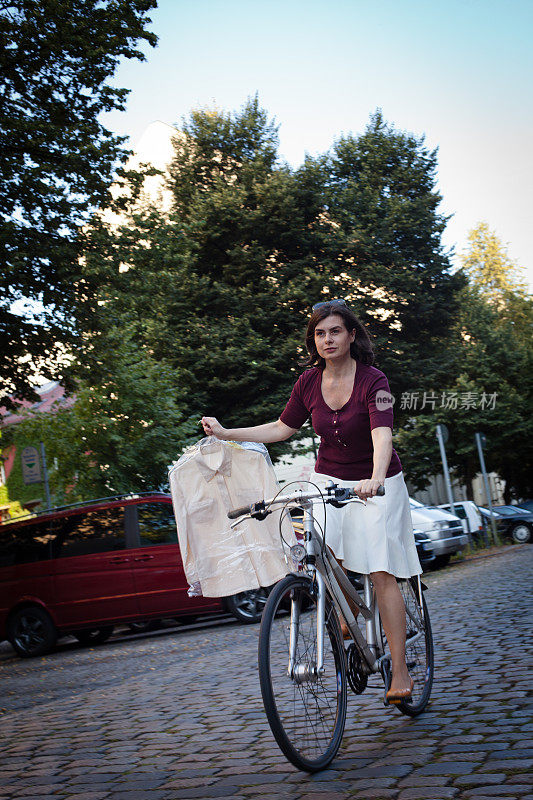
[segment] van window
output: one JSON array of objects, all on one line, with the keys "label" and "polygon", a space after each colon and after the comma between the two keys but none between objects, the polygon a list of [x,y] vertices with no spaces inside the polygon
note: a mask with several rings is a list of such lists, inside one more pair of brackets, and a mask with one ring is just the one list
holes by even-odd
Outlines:
[{"label": "van window", "polygon": [[138,504],[138,517],[140,541],[141,546],[145,546],[165,544],[177,544],[177,529],[172,507],[170,503],[157,503]]},{"label": "van window", "polygon": [[122,507],[92,511],[82,514],[78,514],[52,520],[52,529],[54,536],[52,544],[52,554],[54,558],[59,558],[89,555],[125,549],[126,545],[124,533],[124,509]]},{"label": "van window", "polygon": [[[461,519],[466,519],[467,516],[464,508],[462,505],[454,504],[454,514]],[[444,508],[451,513],[451,507],[452,506],[448,505]]]},{"label": "van window", "polygon": [[[454,515],[461,519],[466,519],[467,517],[465,509],[462,505],[454,504]],[[443,509],[451,513],[451,505],[442,506]]]},{"label": "van window", "polygon": [[50,524],[47,520],[33,524],[25,525],[8,524],[0,527],[0,567],[4,567],[47,560],[50,558]]}]

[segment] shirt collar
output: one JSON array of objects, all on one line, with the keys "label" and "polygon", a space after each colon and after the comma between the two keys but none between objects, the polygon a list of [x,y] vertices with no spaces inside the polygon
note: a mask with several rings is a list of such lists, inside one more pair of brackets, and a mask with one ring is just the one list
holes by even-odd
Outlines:
[{"label": "shirt collar", "polygon": [[[218,473],[227,477],[231,476],[232,457],[231,450],[224,447],[220,442],[215,442],[200,447],[198,451],[197,456],[194,461],[203,478],[208,482]],[[205,453],[217,452],[222,451],[222,458],[218,466],[212,468],[206,461],[204,457]]]}]

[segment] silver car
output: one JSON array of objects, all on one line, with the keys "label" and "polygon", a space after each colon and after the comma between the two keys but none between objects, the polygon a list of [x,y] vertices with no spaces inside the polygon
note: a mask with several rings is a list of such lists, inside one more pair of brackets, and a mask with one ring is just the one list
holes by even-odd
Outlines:
[{"label": "silver car", "polygon": [[414,528],[425,534],[432,544],[435,557],[431,565],[434,569],[448,564],[452,555],[464,549],[468,543],[468,537],[464,532],[461,520],[454,515],[440,508],[425,506],[410,497],[411,514]]}]

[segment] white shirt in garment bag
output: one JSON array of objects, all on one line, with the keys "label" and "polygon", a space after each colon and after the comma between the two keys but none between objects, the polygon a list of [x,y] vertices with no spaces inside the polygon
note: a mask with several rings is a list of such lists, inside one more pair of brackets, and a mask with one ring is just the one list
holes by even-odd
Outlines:
[{"label": "white shirt in garment bag", "polygon": [[[263,453],[256,450],[208,437],[200,442],[191,453],[187,453],[170,469],[169,478],[180,548],[186,577],[190,583],[200,582],[202,594],[208,597],[225,596],[275,583],[287,574],[290,568],[284,556],[279,531],[280,511],[275,511],[263,521],[247,520],[232,530],[226,513],[231,509],[274,496],[279,489],[272,467]],[[289,546],[296,542],[291,521],[286,517],[282,524],[283,537]]]}]

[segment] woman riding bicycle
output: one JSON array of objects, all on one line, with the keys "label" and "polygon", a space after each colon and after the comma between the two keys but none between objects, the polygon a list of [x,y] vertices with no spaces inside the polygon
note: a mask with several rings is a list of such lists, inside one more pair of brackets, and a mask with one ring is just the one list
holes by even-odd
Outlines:
[{"label": "woman riding bicycle", "polygon": [[[393,702],[410,697],[413,685],[405,660],[405,606],[395,578],[407,578],[422,572],[416,551],[407,493],[400,461],[392,445],[392,400],[387,379],[381,371],[372,366],[374,359],[371,342],[363,325],[342,299],[315,305],[307,328],[306,343],[309,356],[306,369],[295,384],[286,407],[277,421],[247,428],[226,429],[213,417],[202,417],[202,424],[206,434],[225,440],[262,442],[266,444],[289,439],[311,415],[312,424],[321,441],[312,481],[323,486],[331,479],[342,486],[352,486],[365,504],[353,503],[339,509],[327,507],[327,542],[345,569],[370,575],[377,594],[379,610],[390,649],[392,662],[392,679],[387,698]],[[377,496],[378,487],[385,485],[385,496]]]}]

